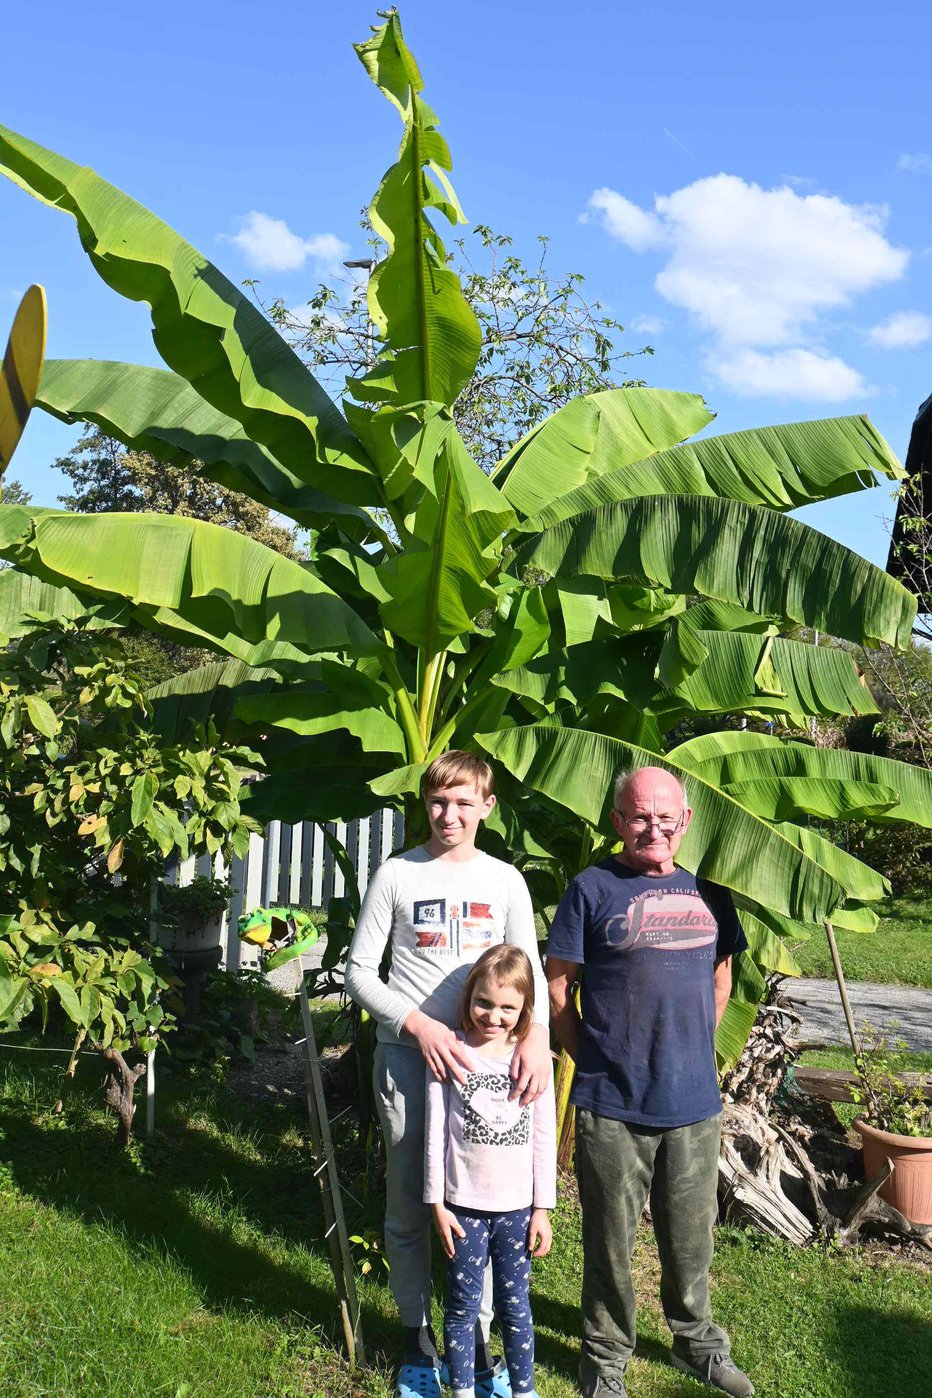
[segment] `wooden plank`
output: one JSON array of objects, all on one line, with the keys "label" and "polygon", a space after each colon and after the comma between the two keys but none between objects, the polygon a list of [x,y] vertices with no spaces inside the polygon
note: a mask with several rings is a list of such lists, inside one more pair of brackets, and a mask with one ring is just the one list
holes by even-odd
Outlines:
[{"label": "wooden plank", "polygon": [[[795,1065],[793,1070],[795,1084],[807,1095],[823,1100],[842,1102],[852,1102],[851,1088],[857,1081],[857,1075],[852,1071],[822,1069]],[[920,1085],[925,1080],[925,1096],[927,1101],[932,1101],[932,1076],[918,1073],[905,1073],[895,1075],[909,1085]]]}]

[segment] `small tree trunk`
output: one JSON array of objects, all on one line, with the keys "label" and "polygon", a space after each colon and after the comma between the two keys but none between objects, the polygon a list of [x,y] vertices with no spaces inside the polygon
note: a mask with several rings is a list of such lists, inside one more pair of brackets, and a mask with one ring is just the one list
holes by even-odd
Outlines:
[{"label": "small tree trunk", "polygon": [[63,1111],[63,1101],[66,1085],[69,1080],[73,1080],[76,1069],[76,1061],[87,1032],[85,1028],[81,1027],[78,1032],[67,1066],[62,1076],[61,1096],[53,1108],[53,1115],[61,1115]]},{"label": "small tree trunk", "polygon": [[103,1056],[109,1065],[104,1084],[105,1104],[117,1115],[117,1144],[124,1148],[129,1144],[135,1107],[133,1099],[136,1082],[146,1071],[146,1061],[133,1066],[128,1065],[120,1052],[112,1047],[102,1049]]}]

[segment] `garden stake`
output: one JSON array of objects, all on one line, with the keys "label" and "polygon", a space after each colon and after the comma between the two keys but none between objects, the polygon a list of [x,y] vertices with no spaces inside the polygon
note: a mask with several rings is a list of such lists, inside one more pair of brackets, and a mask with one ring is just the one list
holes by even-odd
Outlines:
[{"label": "garden stake", "polygon": [[[831,921],[826,920],[824,925],[836,980],[839,990],[856,1068],[860,1068],[864,1060],[847,991],[844,974]],[[872,1088],[864,1083],[873,1109],[877,1112],[878,1108]]]},{"label": "garden stake", "polygon": [[342,1203],[342,1199],[323,1087],[314,1029],[308,1000],[304,973],[299,956],[295,961],[299,978],[299,998],[305,1037],[304,1044],[307,1101],[316,1175],[320,1185],[329,1250],[345,1344],[350,1367],[366,1363],[353,1266]]}]

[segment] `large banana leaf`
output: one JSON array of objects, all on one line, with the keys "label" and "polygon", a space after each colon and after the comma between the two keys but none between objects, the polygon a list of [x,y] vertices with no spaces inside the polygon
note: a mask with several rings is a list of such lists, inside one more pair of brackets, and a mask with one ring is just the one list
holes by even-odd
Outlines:
[{"label": "large banana leaf", "polygon": [[496,604],[496,595],[485,582],[498,563],[503,528],[514,518],[512,509],[468,454],[456,431],[447,432],[437,459],[434,490],[425,493],[412,524],[412,545],[382,567],[380,580],[392,597],[380,607],[388,630],[423,648],[428,660],[445,648],[453,639],[471,631],[480,612]]},{"label": "large banana leaf", "polygon": [[870,819],[892,810],[899,805],[899,794],[891,787],[873,783],[829,778],[783,777],[768,777],[726,784],[722,787],[737,801],[764,819],[779,821],[800,821],[812,816],[828,820],[847,820]]},{"label": "large banana leaf", "polygon": [[241,423],[252,440],[261,443],[297,477],[352,502],[364,503],[377,499],[370,463],[340,413],[305,365],[254,304],[209,261],[150,211],[86,168],[0,125],[0,171],[44,203],[70,213],[77,222],[82,244],[106,284],[130,299],[147,301],[152,309],[153,337],[163,359],[214,407]]},{"label": "large banana leaf", "polygon": [[212,636],[223,646],[226,638],[248,645],[284,643],[309,654],[331,651],[378,651],[379,643],[353,611],[309,570],[232,530],[193,519],[144,514],[72,515],[20,506],[0,506],[0,554],[44,581],[72,588],[92,597],[123,597],[158,617],[160,608],[192,628],[192,634]]},{"label": "large banana leaf", "polygon": [[[658,700],[658,710],[675,717],[685,712],[716,713],[754,711],[759,713],[820,715],[866,714],[880,711],[849,653],[837,648],[817,647],[779,638],[766,638],[744,632],[730,633],[699,631],[687,633],[692,644],[700,646],[706,657],[662,699]],[[663,654],[659,663],[663,672]]]},{"label": "large banana leaf", "polygon": [[745,607],[758,615],[808,625],[840,637],[871,644],[905,645],[910,637],[917,602],[904,587],[865,560],[793,518],[732,500],[656,495],[647,498],[619,501],[555,525],[518,549],[514,568],[531,567],[551,576],[632,580],[682,595],[696,594]]},{"label": "large banana leaf", "polygon": [[384,752],[406,756],[406,746],[403,731],[394,717],[392,696],[387,687],[360,671],[323,660],[319,667],[324,692],[315,694],[298,694],[292,687],[276,692],[243,697],[236,706],[237,716],[249,723],[275,726],[303,736],[313,736],[342,730],[357,738],[366,752]]},{"label": "large banana leaf", "polygon": [[[390,398],[397,404],[428,400],[451,405],[472,375],[481,349],[481,332],[476,317],[463,296],[458,277],[447,267],[444,247],[427,213],[437,210],[452,223],[465,222],[445,173],[453,167],[448,148],[437,127],[437,118],[420,96],[423,85],[415,60],[405,44],[399,18],[392,10],[383,24],[355,50],[375,85],[400,111],[406,127],[397,163],[388,170],[369,209],[374,229],[389,245],[389,253],[369,277],[368,301],[371,318],[383,340],[389,364],[378,366],[368,384],[365,377],[354,382],[357,397]],[[392,386],[382,388],[388,368]]]},{"label": "large banana leaf", "polygon": [[372,528],[365,511],[322,494],[285,468],[265,448],[249,440],[241,424],[210,405],[185,380],[170,371],[132,364],[93,360],[49,360],[45,364],[37,400],[39,407],[66,422],[87,421],[95,424],[133,450],[144,451],[176,466],[197,467],[206,478],[245,494],[305,525],[316,529],[338,517],[343,528],[354,533]]},{"label": "large banana leaf", "polygon": [[595,476],[632,464],[674,445],[705,427],[714,418],[699,395],[645,388],[612,390],[578,397],[529,432],[503,459],[492,475],[496,483],[516,509],[526,516],[534,514]]},{"label": "large banana leaf", "polygon": [[610,502],[649,494],[685,494],[726,497],[749,504],[783,510],[877,485],[874,471],[896,480],[904,474],[895,455],[867,417],[861,416],[758,428],[677,446],[603,474],[591,473],[587,482],[561,498],[554,499],[529,520],[524,528],[535,531]]},{"label": "large banana leaf", "polygon": [[235,743],[245,735],[245,725],[234,716],[239,699],[273,692],[283,681],[275,670],[249,666],[236,659],[212,663],[189,670],[147,690],[145,696],[155,727],[164,741],[171,743],[178,742],[192,723],[213,723],[224,740]]},{"label": "large banana leaf", "polygon": [[784,741],[765,735],[746,732],[722,732],[691,739],[673,749],[669,756],[681,766],[720,786],[746,780],[770,777],[802,777],[873,783],[891,788],[899,794],[899,804],[888,812],[872,817],[878,823],[907,822],[932,829],[932,774],[926,769],[887,758],[840,749],[814,748],[802,743]]},{"label": "large banana leaf", "polygon": [[859,902],[880,900],[890,892],[890,884],[884,876],[819,834],[815,830],[788,822],[781,822],[774,827],[788,840],[802,850],[814,861],[820,864],[845,890],[846,899],[851,899]]},{"label": "large banana leaf", "polygon": [[39,615],[61,620],[73,620],[83,616],[86,625],[93,627],[112,627],[120,611],[125,609],[122,604],[94,603],[66,587],[57,587],[9,567],[0,569],[0,635],[10,639],[19,637],[35,629],[35,616]]},{"label": "large banana leaf", "polygon": [[539,724],[477,735],[477,741],[516,776],[600,830],[610,829],[608,817],[615,775],[620,768],[657,765],[688,781],[688,793],[694,815],[677,857],[682,866],[806,923],[827,918],[844,897],[844,888],[825,868],[785,835],[750,813],[718,789],[657,754],[614,739],[581,730]]}]

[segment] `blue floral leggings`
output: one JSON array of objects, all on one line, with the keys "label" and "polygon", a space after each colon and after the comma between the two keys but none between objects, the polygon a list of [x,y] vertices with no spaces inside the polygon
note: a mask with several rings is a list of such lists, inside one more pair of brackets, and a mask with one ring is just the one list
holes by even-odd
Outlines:
[{"label": "blue floral leggings", "polygon": [[445,1354],[454,1391],[474,1387],[475,1329],[482,1297],[483,1275],[489,1257],[492,1265],[494,1306],[502,1336],[504,1352],[514,1394],[532,1394],[534,1387],[534,1333],[529,1299],[530,1259],[527,1242],[531,1209],[489,1214],[448,1204],[466,1234],[461,1240],[454,1235],[455,1255],[448,1262],[448,1296],[444,1319]]}]

